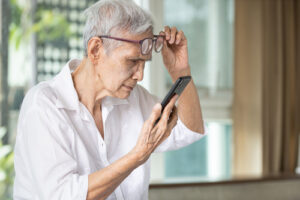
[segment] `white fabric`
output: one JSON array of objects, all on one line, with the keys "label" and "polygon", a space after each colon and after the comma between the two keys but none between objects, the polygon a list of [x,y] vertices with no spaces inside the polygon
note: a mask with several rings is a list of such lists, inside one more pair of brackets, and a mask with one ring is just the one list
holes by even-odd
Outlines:
[{"label": "white fabric", "polygon": [[[88,175],[109,165],[126,154],[135,146],[143,124],[150,115],[153,105],[160,100],[153,96],[140,86],[136,86],[127,99],[120,99],[109,97],[104,98],[102,102],[102,113],[104,128],[104,142],[95,124],[94,119],[86,108],[79,100],[71,78],[71,73],[79,64],[80,60],[71,60],[53,80],[43,82],[32,88],[27,94],[23,102],[19,117],[15,151],[15,166],[16,176],[14,186],[14,200],[26,199],[35,200],[48,199],[81,200],[86,199],[88,184]],[[135,169],[107,199],[111,200],[148,199],[148,188],[150,176],[150,158],[146,163]],[[181,148],[199,139],[204,136],[191,131],[179,120],[168,139],[157,148],[156,153]]]}]

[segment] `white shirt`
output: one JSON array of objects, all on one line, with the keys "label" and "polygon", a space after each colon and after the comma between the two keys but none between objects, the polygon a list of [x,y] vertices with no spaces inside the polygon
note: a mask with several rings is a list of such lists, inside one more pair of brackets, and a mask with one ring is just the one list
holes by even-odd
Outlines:
[{"label": "white shirt", "polygon": [[[104,129],[104,141],[96,126],[93,118],[87,109],[79,100],[72,80],[71,73],[78,65],[81,60],[71,60],[54,79],[39,84],[30,89],[23,101],[19,117],[15,150],[15,169],[16,175],[14,185],[14,200],[24,199],[37,200],[48,199],[81,200],[86,199],[88,186],[88,175],[104,168],[125,155],[135,146],[143,124],[148,118],[155,103],[159,102],[159,99],[153,96],[142,87],[137,85],[126,100],[109,97],[105,97],[102,102],[102,113]],[[148,161],[134,170],[115,190],[107,199],[128,200],[148,199],[148,189],[150,177],[150,158]],[[203,135],[190,131],[179,119],[171,134],[161,145],[157,147],[156,152],[161,152],[177,149],[186,146],[203,137]]]}]

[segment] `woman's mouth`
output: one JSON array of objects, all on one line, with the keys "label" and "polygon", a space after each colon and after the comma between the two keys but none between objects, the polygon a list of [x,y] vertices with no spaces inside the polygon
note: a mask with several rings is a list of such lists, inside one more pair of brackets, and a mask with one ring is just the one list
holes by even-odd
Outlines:
[{"label": "woman's mouth", "polygon": [[124,86],[122,87],[129,91],[133,90],[133,87],[125,85],[121,85]]}]

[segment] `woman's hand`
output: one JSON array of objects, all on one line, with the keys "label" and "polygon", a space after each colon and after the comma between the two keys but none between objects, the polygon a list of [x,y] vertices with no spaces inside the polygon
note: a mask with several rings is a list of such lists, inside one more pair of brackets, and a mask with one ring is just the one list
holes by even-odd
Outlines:
[{"label": "woman's hand", "polygon": [[150,156],[151,154],[156,148],[159,145],[169,136],[174,126],[176,125],[178,117],[177,114],[177,110],[175,106],[176,99],[178,98],[176,94],[167,105],[164,110],[161,118],[155,126],[156,120],[160,117],[161,111],[161,104],[156,104],[153,108],[152,112],[148,120],[144,124],[142,129],[138,140],[136,145],[131,153],[138,155],[138,159],[140,164],[144,163]]},{"label": "woman's hand", "polygon": [[174,27],[170,28],[169,26],[165,26],[163,31],[160,32],[160,35],[164,35],[165,36],[164,45],[162,51],[163,60],[164,64],[171,76],[174,82],[179,76],[191,75],[190,74],[190,68],[188,58],[188,53],[187,40],[182,30],[178,31],[176,27]]}]

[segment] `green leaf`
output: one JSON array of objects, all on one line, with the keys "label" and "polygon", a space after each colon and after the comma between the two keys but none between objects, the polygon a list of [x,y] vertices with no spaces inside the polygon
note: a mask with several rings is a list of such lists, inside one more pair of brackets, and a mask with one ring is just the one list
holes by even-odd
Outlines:
[{"label": "green leaf", "polygon": [[[63,14],[56,11],[51,10],[43,8],[39,8],[39,9],[36,13],[35,19],[35,23],[33,24],[28,23],[31,19],[27,16],[22,8],[18,4],[18,0],[11,0],[11,3],[14,8],[14,22],[11,23],[10,30],[10,43],[14,44],[16,49],[18,49],[22,41],[28,41],[32,33],[37,33],[38,41],[42,43],[47,42],[54,44],[61,44],[61,41],[67,41],[69,37],[71,37],[71,33],[70,26],[66,18]],[[25,18],[29,20],[18,20],[22,18]]]}]

